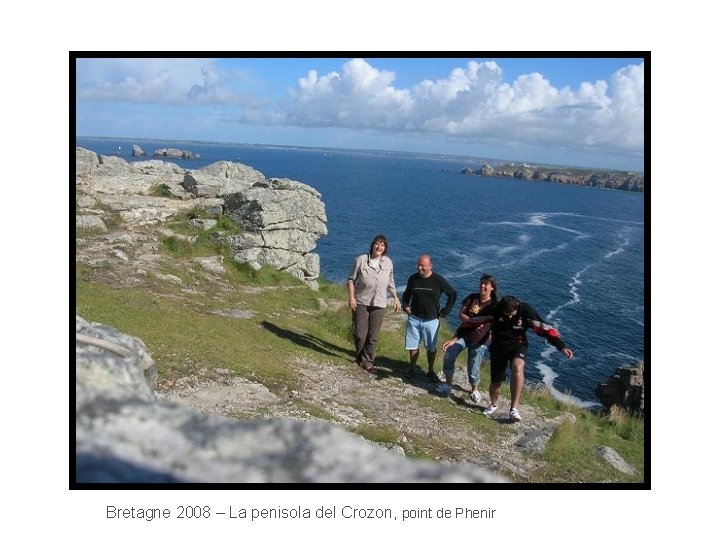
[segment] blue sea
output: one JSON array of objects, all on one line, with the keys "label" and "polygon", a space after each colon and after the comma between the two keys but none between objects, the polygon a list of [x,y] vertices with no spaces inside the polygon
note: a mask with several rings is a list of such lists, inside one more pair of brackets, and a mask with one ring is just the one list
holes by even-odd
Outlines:
[{"label": "blue sea", "polygon": [[460,300],[477,289],[479,277],[486,272],[497,277],[500,295],[511,294],[533,305],[548,322],[556,327],[576,356],[571,362],[538,336],[531,334],[526,376],[529,383],[545,383],[558,398],[589,407],[597,405],[594,388],[609,377],[616,367],[644,360],[644,198],[642,194],[556,184],[464,175],[458,172],[467,165],[474,169],[491,160],[422,154],[211,143],[88,138],[78,137],[75,145],[107,155],[118,153],[127,160],[152,159],[130,157],[132,143],[138,144],[151,155],[156,148],[170,147],[200,153],[202,160],[175,162],[193,170],[219,160],[239,161],[255,168],[268,177],[284,177],[306,183],[321,192],[328,219],[328,235],[320,240],[315,251],[319,254],[324,278],[343,284],[355,256],[366,251],[373,236],[381,234],[388,236],[398,289],[402,291],[420,253],[431,254],[435,269],[458,290],[458,301],[448,322],[455,326]]}]

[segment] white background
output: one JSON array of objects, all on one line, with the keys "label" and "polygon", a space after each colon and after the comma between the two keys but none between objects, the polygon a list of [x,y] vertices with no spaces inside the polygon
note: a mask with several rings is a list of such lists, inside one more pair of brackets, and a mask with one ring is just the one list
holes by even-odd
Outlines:
[{"label": "white background", "polygon": [[[714,191],[718,116],[716,110],[715,58],[709,51],[716,39],[715,19],[697,2],[684,2],[681,8],[615,0],[592,4],[573,1],[517,2],[489,5],[477,2],[410,3],[386,2],[273,2],[237,7],[218,2],[160,4],[132,1],[117,3],[78,2],[48,7],[24,2],[6,14],[2,43],[4,226],[3,275],[6,320],[3,326],[3,530],[22,530],[22,537],[65,532],[77,538],[153,538],[166,534],[188,539],[216,532],[238,538],[247,533],[327,538],[406,533],[420,539],[452,536],[560,538],[653,537],[690,537],[714,528],[712,496],[718,475],[710,452],[718,409],[704,397],[717,391],[715,328],[717,227]],[[69,491],[68,474],[71,416],[68,336],[73,314],[70,227],[70,87],[68,50],[167,50],[524,51],[629,50],[653,53],[646,67],[646,100],[652,99],[652,130],[645,133],[649,157],[646,234],[649,241],[646,300],[657,337],[646,344],[646,360],[651,372],[651,470],[646,471],[652,490],[486,490],[329,491]],[[429,520],[415,523],[346,521],[274,521],[258,523],[106,520],[105,505],[174,507],[179,504],[272,507],[335,505],[497,508],[497,519],[473,522]]]}]

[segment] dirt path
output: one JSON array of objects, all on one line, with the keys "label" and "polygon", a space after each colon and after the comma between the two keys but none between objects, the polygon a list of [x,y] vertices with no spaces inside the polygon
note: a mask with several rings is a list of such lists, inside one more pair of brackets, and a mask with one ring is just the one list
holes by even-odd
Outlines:
[{"label": "dirt path", "polygon": [[[454,390],[449,399],[434,395],[428,382],[415,380],[408,382],[388,371],[376,376],[368,375],[350,362],[345,366],[318,364],[308,358],[295,358],[301,383],[299,391],[275,394],[263,385],[229,375],[222,371],[213,374],[205,373],[171,382],[160,382],[159,398],[195,407],[202,412],[246,420],[283,417],[290,417],[303,420],[317,420],[318,416],[342,427],[362,433],[373,427],[378,429],[389,428],[400,436],[390,446],[400,453],[416,453],[416,441],[436,438],[438,446],[444,449],[447,461],[462,461],[488,468],[517,481],[529,481],[534,470],[543,464],[538,454],[559,423],[575,420],[569,413],[550,419],[544,417],[534,408],[522,406],[523,422],[511,423],[506,420],[507,400],[501,399],[499,411],[492,419],[482,416],[483,407],[467,401],[468,388]],[[448,406],[457,409],[453,420],[427,403],[427,399],[445,401]],[[490,436],[484,435],[485,430],[477,428],[478,417],[489,428]],[[458,371],[456,380],[463,380],[464,372]],[[483,393],[483,403],[487,403],[487,394]]]}]

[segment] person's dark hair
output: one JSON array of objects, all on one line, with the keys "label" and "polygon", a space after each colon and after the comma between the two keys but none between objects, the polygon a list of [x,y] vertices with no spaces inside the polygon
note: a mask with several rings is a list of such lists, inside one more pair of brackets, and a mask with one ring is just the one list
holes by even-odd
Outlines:
[{"label": "person's dark hair", "polygon": [[480,278],[480,282],[486,282],[490,283],[493,287],[493,289],[491,293],[491,297],[493,302],[497,302],[498,296],[498,289],[495,277],[489,274],[485,274]]},{"label": "person's dark hair", "polygon": [[369,252],[371,255],[372,253],[373,246],[376,241],[380,241],[384,242],[385,246],[385,249],[383,253],[383,256],[387,255],[389,251],[389,245],[388,241],[386,237],[382,235],[378,235],[373,238],[370,245]]},{"label": "person's dark hair", "polygon": [[520,300],[512,296],[504,296],[501,300],[499,306],[502,313],[506,314],[516,310],[520,304]]}]

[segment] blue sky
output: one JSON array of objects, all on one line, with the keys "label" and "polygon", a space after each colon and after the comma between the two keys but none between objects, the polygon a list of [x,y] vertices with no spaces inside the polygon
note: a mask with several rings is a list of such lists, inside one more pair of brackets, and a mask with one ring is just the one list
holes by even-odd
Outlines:
[{"label": "blue sky", "polygon": [[424,152],[615,169],[644,170],[644,64],[641,58],[364,58],[200,58],[76,59],[76,134],[82,136],[107,136],[353,148]]}]

